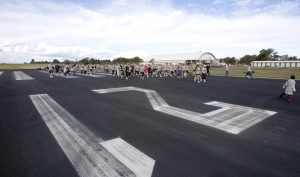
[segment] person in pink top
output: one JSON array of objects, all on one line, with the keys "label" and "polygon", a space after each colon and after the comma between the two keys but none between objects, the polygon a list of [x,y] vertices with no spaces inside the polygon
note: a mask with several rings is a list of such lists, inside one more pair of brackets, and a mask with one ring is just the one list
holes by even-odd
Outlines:
[{"label": "person in pink top", "polygon": [[148,74],[148,70],[149,68],[147,64],[145,65],[144,66],[144,75],[148,76],[146,77],[148,78],[149,77]]}]

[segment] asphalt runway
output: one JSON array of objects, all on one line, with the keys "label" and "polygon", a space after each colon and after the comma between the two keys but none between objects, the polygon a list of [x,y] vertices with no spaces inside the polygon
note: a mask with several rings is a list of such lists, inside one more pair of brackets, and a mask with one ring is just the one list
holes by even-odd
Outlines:
[{"label": "asphalt runway", "polygon": [[[136,176],[173,177],[258,176],[287,177],[300,176],[300,95],[297,91],[289,104],[278,97],[286,80],[231,77],[209,76],[206,83],[195,83],[190,75],[187,79],[179,79],[175,77],[149,78],[141,80],[136,77],[124,80],[105,74],[98,74],[92,77],[79,75],[75,77],[69,77],[55,76],[52,80],[44,71],[27,70],[22,72],[5,71],[0,73],[0,176],[16,177],[21,176],[54,176],[58,177],[95,175],[102,176]],[[300,90],[297,82],[295,90]]]}]

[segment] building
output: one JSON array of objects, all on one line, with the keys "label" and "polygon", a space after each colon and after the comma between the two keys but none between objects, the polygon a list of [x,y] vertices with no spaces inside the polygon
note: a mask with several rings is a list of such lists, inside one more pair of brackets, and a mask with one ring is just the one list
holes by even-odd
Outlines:
[{"label": "building", "polygon": [[219,65],[219,60],[216,59],[214,55],[208,52],[204,53],[200,52],[198,53],[191,53],[175,54],[159,55],[147,56],[142,58],[145,64],[146,63],[151,63],[149,62],[153,59],[155,64],[162,64],[169,63],[176,64],[180,63],[191,64],[201,63],[204,64]]},{"label": "building", "polygon": [[300,60],[294,60],[290,61],[254,61],[250,64],[254,67],[300,67]]}]

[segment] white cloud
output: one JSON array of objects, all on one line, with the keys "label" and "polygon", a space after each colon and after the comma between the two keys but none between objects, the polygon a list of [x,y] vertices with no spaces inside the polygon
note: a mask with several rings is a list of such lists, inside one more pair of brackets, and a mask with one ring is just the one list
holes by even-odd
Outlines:
[{"label": "white cloud", "polygon": [[231,3],[235,6],[241,6],[239,7],[249,6],[252,0],[233,0],[233,3]]},{"label": "white cloud", "polygon": [[224,0],[214,0],[213,3],[214,5],[218,5],[224,3],[226,1]]},{"label": "white cloud", "polygon": [[[129,57],[171,53],[183,53],[203,51],[211,52],[217,57],[233,56],[238,57],[247,54],[257,54],[262,48],[274,48],[281,54],[300,55],[297,44],[300,40],[297,30],[300,26],[299,16],[281,15],[287,12],[284,11],[276,15],[268,9],[275,9],[279,12],[282,6],[289,9],[299,9],[298,3],[283,3],[267,7],[263,10],[257,7],[257,13],[253,15],[253,9],[248,9],[247,14],[243,8],[240,12],[244,16],[237,15],[239,11],[236,11],[236,16],[226,17],[211,16],[197,12],[190,13],[173,7],[169,1],[160,2],[148,0],[141,1],[133,0],[120,0],[112,2],[110,6],[101,7],[96,10],[87,9],[77,5],[65,3],[56,3],[45,1],[38,1],[34,3],[30,1],[13,3],[3,3],[0,8],[0,63],[7,62],[29,62],[34,56],[36,60],[66,59],[80,59],[86,57],[90,57],[102,59],[121,57]],[[252,3],[261,4],[265,2],[261,0],[254,1],[235,1],[236,5],[246,6]],[[219,0],[213,3],[222,3]]]}]

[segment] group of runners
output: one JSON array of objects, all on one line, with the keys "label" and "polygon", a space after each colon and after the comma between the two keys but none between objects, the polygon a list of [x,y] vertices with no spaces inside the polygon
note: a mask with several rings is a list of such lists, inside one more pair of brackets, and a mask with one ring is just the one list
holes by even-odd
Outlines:
[{"label": "group of runners", "polygon": [[[56,74],[61,74],[65,76],[70,75],[76,75],[76,72],[80,70],[80,74],[91,74],[99,72],[111,72],[112,76],[127,80],[131,77],[136,76],[143,80],[150,77],[168,77],[187,78],[192,70],[194,77],[194,82],[198,83],[202,82],[206,82],[206,76],[210,76],[209,70],[211,66],[207,65],[198,64],[194,65],[180,64],[174,65],[170,63],[166,63],[165,65],[159,64],[123,64],[101,65],[65,65],[53,65],[51,62],[45,69],[49,71],[50,78],[53,78],[53,73],[55,70]],[[287,101],[290,102],[294,91],[296,91],[295,86],[295,77],[296,76],[292,75],[289,80],[285,83],[283,87],[286,91],[281,93],[279,98],[281,98],[285,95],[288,95]],[[252,76],[251,65],[249,65],[246,73],[245,77],[250,79]],[[228,65],[226,65],[226,76],[228,76]]]},{"label": "group of runners", "polygon": [[138,65],[130,64],[124,64],[126,65],[118,64],[110,65],[109,70],[113,76],[118,77],[122,79],[128,79],[131,77],[136,76],[143,80],[146,78],[153,77],[168,77],[187,78],[190,74],[192,70],[195,76],[194,81],[199,83],[203,81],[204,82],[206,82],[206,75],[210,73],[208,72],[210,67],[207,67],[207,65],[203,65],[199,64],[195,65],[180,64],[174,65],[170,63],[165,63],[167,64],[157,64],[159,65],[153,64],[136,64]]},{"label": "group of runners", "polygon": [[209,73],[210,65],[196,64],[192,65],[184,64],[177,64],[175,65],[170,63],[162,64],[120,64],[102,65],[96,64],[98,65],[70,65],[72,64],[58,65],[59,64],[53,65],[51,62],[45,69],[49,71],[50,78],[53,78],[53,73],[60,74],[65,76],[70,75],[76,75],[76,73],[80,71],[81,74],[93,74],[99,72],[105,72],[110,73],[114,76],[119,78],[128,80],[131,77],[136,76],[143,80],[150,77],[168,77],[187,78],[192,72],[194,76],[194,81],[198,83],[202,82],[206,82],[206,77]]}]

